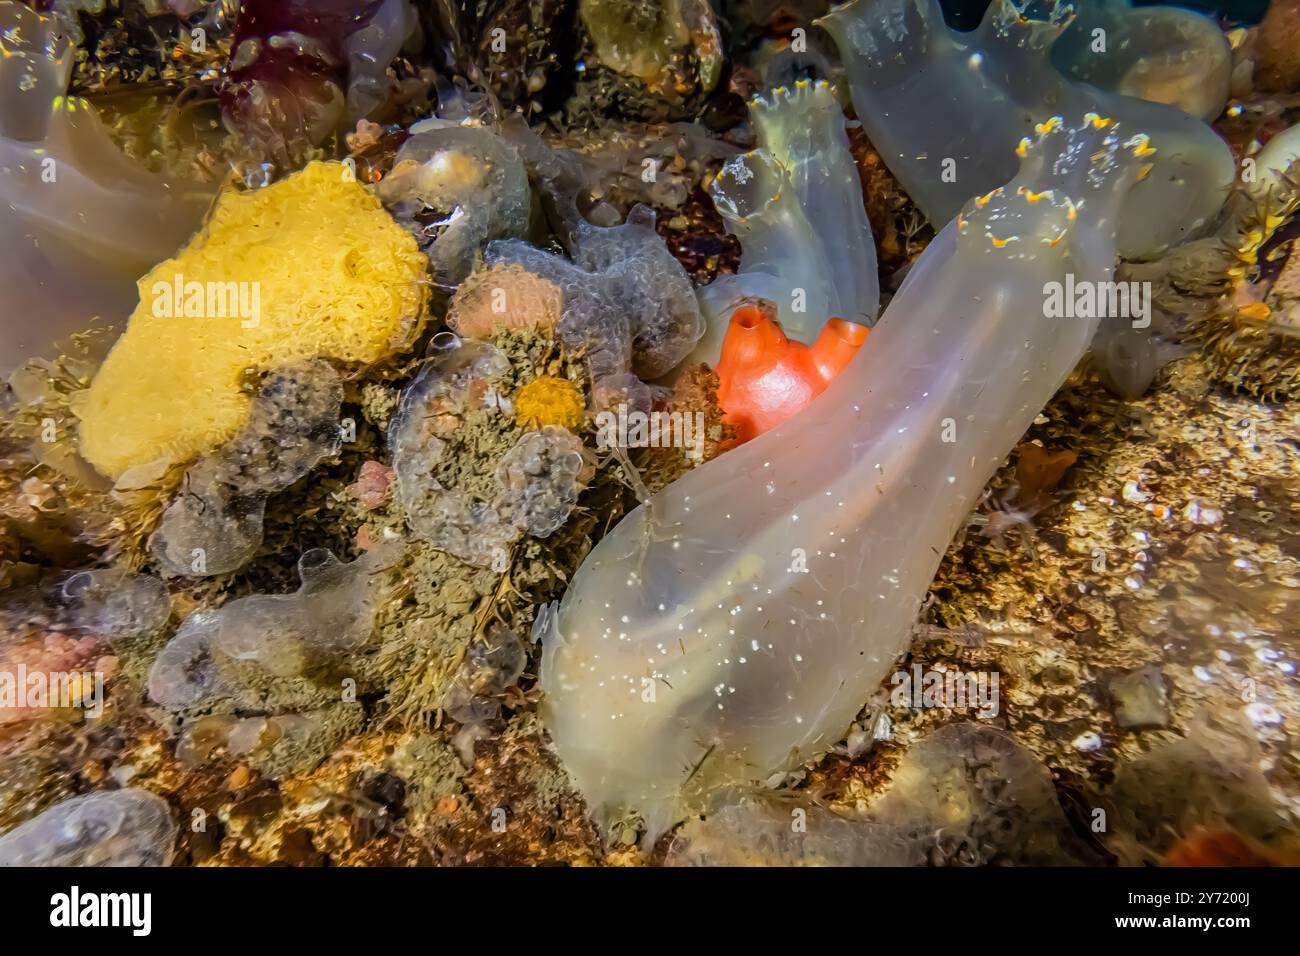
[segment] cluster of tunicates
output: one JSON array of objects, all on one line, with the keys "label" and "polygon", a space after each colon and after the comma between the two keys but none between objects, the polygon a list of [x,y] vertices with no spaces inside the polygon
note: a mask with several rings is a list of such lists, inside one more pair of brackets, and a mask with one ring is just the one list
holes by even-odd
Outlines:
[{"label": "cluster of tunicates", "polygon": [[527,171],[515,148],[486,128],[460,125],[436,118],[413,125],[412,135],[397,152],[392,172],[377,185],[377,194],[398,222],[410,230],[428,256],[434,281],[443,288],[452,288],[470,273],[479,254],[490,240],[521,236],[528,230],[531,202]]},{"label": "cluster of tunicates", "polygon": [[471,642],[465,660],[450,684],[443,700],[443,710],[453,719],[463,724],[476,724],[495,718],[501,710],[500,696],[519,679],[527,662],[527,653],[513,630],[495,621],[482,639]]},{"label": "cluster of tunicates", "polygon": [[190,615],[154,661],[148,677],[149,696],[171,711],[183,711],[240,695],[239,669],[246,668],[270,678],[292,678],[306,673],[311,667],[338,660],[367,641],[372,634],[375,614],[384,594],[378,574],[397,559],[391,549],[379,548],[350,563],[342,563],[330,552],[320,548],[305,553],[299,560],[300,589],[292,594],[255,594],[236,599],[218,609],[196,611]]},{"label": "cluster of tunicates", "polygon": [[41,866],[114,867],[166,866],[170,864],[178,829],[165,800],[143,789],[130,788],[116,791],[96,792],[71,798],[55,805],[0,837],[0,866],[27,867]]},{"label": "cluster of tunicates", "polygon": [[0,630],[9,636],[38,630],[93,635],[111,641],[156,633],[165,626],[170,614],[170,595],[162,581],[149,575],[112,568],[76,572],[63,578],[51,587],[9,593],[0,609]]},{"label": "cluster of tunicates", "polygon": [[[1172,106],[1067,80],[1049,60],[1050,50],[1071,24],[1075,9],[1063,0],[993,0],[978,30],[961,34],[946,28],[938,0],[851,0],[817,22],[832,35],[844,60],[858,117],[883,159],[936,228],[950,221],[970,198],[998,187],[1016,174],[1015,156],[1002,145],[1028,136],[1054,115],[1079,116],[1090,113],[1148,135],[1155,146],[1150,174],[1132,188],[1121,216],[1118,248],[1125,258],[1151,258],[1207,228],[1221,209],[1236,172],[1231,149],[1205,122]],[[1158,80],[1186,68],[1148,62]]]},{"label": "cluster of tunicates", "polygon": [[1120,94],[1173,105],[1208,122],[1218,118],[1229,95],[1232,53],[1226,36],[1213,19],[1191,10],[1170,6],[1133,7],[1132,0],[1092,0],[1074,5],[1075,19],[1050,51],[1053,64],[1070,77]]},{"label": "cluster of tunicates", "polygon": [[436,337],[428,362],[402,396],[398,411],[390,426],[389,440],[399,499],[409,527],[417,538],[479,567],[501,566],[509,547],[525,533],[545,538],[561,526],[576,505],[586,468],[581,439],[563,427],[550,425],[526,434],[496,463],[496,492],[487,500],[446,485],[440,476],[449,442],[465,415],[475,409],[491,409],[503,414],[504,399],[496,392],[495,383],[510,367],[505,355],[490,343],[444,335]]},{"label": "cluster of tunicates", "polygon": [[181,491],[164,512],[150,543],[152,554],[166,572],[195,578],[234,572],[252,559],[261,543],[267,498],[310,472],[319,462],[337,452],[340,444],[339,420],[343,396],[342,381],[328,362],[316,360],[269,373],[252,405],[247,423],[230,443],[194,464],[187,471]]},{"label": "cluster of tunicates", "polygon": [[[1117,218],[1155,145],[1140,132],[1090,114],[1045,121],[1036,139],[1021,144],[1022,170],[1011,182],[972,202],[929,244],[854,361],[800,415],[683,475],[603,537],[581,565],[543,642],[541,711],[552,740],[597,818],[609,822],[636,810],[652,839],[699,801],[699,791],[762,781],[812,760],[836,744],[910,639],[912,626],[945,550],[995,470],[1085,353],[1098,320],[1045,321],[1042,292],[1050,283],[1111,281]],[[809,547],[807,573],[792,573],[792,554]],[[947,420],[959,422],[955,442],[940,441]]]},{"label": "cluster of tunicates", "polygon": [[558,332],[564,343],[584,350],[598,398],[603,390],[619,391],[639,379],[649,381],[668,373],[688,355],[705,329],[690,279],[654,229],[654,212],[637,205],[622,225],[605,227],[579,222],[573,261],[543,251],[523,241],[500,241],[489,244],[486,258],[491,262],[515,263],[560,287],[564,297]]},{"label": "cluster of tunicates", "polygon": [[684,825],[669,851],[669,862],[680,865],[734,865],[739,864],[893,866],[1068,865],[1090,862],[1091,853],[1071,829],[1060,806],[1047,768],[1009,734],[985,725],[967,722],[944,726],[911,746],[895,772],[888,790],[860,817],[841,816],[792,795],[734,799],[702,819]]}]

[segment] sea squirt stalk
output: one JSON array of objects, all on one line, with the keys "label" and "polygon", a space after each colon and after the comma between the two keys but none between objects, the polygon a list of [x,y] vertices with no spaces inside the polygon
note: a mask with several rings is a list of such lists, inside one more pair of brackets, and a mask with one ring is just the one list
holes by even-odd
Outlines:
[{"label": "sea squirt stalk", "polygon": [[1091,113],[1075,126],[1053,117],[1021,145],[1021,170],[1008,184],[970,203],[925,252],[871,334],[870,345],[797,417],[690,472],[624,519],[584,561],[543,639],[542,714],[561,759],[598,820],[608,823],[629,809],[641,813],[650,839],[673,823],[701,790],[767,780],[825,752],[838,740],[905,646],[915,615],[947,546],[993,473],[1089,346],[1097,320],[1044,318],[1046,283],[1109,281],[1114,270],[1117,220],[1131,185],[1149,168],[1153,152],[1145,136]]},{"label": "sea squirt stalk", "polygon": [[1060,0],[994,0],[978,30],[964,35],[945,28],[937,0],[852,0],[818,21],[836,40],[850,76],[854,106],[871,140],[893,172],[936,227],[948,222],[968,199],[1004,183],[1015,174],[1014,158],[999,145],[1033,133],[1034,126],[1053,115],[1078,116],[1090,111],[1114,118],[1127,128],[1142,129],[1162,146],[1152,175],[1132,191],[1121,219],[1118,249],[1125,258],[1147,259],[1190,237],[1211,222],[1223,204],[1236,172],[1230,148],[1207,125],[1173,107],[1112,93],[1064,78],[1047,59],[1050,49],[1072,20],[1073,8]]}]

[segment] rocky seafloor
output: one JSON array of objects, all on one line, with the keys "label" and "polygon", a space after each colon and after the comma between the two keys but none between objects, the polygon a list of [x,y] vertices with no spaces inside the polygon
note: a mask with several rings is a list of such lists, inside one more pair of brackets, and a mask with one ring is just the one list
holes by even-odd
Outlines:
[{"label": "rocky seafloor", "polygon": [[[806,744],[777,695],[758,723],[798,757],[766,764],[748,726],[712,725],[689,706],[646,739],[571,739],[605,686],[560,679],[547,641],[579,629],[581,574],[598,544],[645,502],[673,518],[667,490],[792,429],[747,440],[729,365],[695,344],[715,315],[704,288],[758,270],[744,255],[765,237],[727,201],[736,158],[761,150],[830,170],[813,190],[850,176],[862,202],[845,218],[807,216],[825,258],[867,235],[886,315],[858,309],[866,344],[890,343],[890,311],[943,240],[856,116],[847,67],[816,19],[828,5],[536,0],[495,4],[58,1],[5,8],[4,48],[34,59],[33,73],[0,72],[5,163],[48,148],[66,188],[138,213],[88,216],[17,199],[23,183],[7,169],[5,242],[49,256],[49,273],[12,297],[0,437],[0,675],[64,675],[65,702],[0,699],[0,862],[207,865],[1139,865],[1290,864],[1300,859],[1300,770],[1291,733],[1300,715],[1300,246],[1295,179],[1283,168],[1269,193],[1235,181],[1222,212],[1189,241],[1120,263],[1116,277],[1149,283],[1154,324],[1149,342],[1096,341],[1012,446],[979,449],[991,463],[933,577],[921,582],[901,655],[885,653],[851,720]],[[1207,121],[1237,168],[1289,134],[1300,112],[1295,0],[1220,7],[1202,17],[1223,36],[1224,97]],[[698,763],[675,770],[671,820],[611,797],[588,763],[653,765],[658,741],[705,727]],[[603,441],[600,413],[616,407],[699,416],[698,443],[640,449]],[[804,119],[764,126],[752,96],[834,83],[836,140],[799,145]],[[185,275],[255,286],[258,311],[229,316],[243,331],[182,310]],[[20,97],[54,82],[102,121],[37,135]],[[69,814],[111,820],[110,835],[48,840]],[[945,4],[951,24],[974,28],[985,5]],[[844,273],[833,273],[826,318],[845,316]],[[84,298],[55,296],[61,279],[94,274]],[[172,208],[192,189],[197,212],[148,206],[163,181]],[[808,618],[777,622],[776,642],[816,625]],[[1187,86],[1141,87],[1182,108]],[[121,260],[136,235],[159,244]],[[834,389],[791,418],[805,424]],[[976,699],[950,696],[969,677]]]}]

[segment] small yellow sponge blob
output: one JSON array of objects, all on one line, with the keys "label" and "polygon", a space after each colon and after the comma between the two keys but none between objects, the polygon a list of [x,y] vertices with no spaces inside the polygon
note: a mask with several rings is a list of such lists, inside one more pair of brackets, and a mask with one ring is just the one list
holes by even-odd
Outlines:
[{"label": "small yellow sponge blob", "polygon": [[574,431],[582,422],[585,405],[581,391],[575,384],[566,379],[542,375],[518,389],[513,396],[516,421],[523,427],[530,429],[539,429],[546,425],[559,425]]},{"label": "small yellow sponge blob", "polygon": [[157,462],[184,463],[228,441],[246,420],[250,406],[247,376],[318,356],[346,363],[374,364],[411,344],[427,307],[426,260],[411,234],[396,224],[342,163],[315,162],[281,182],[254,191],[223,193],[204,228],[179,255],[158,265],[138,283],[140,300],[123,334],[96,375],[81,410],[80,443],[82,455],[104,474],[115,478],[134,466]]}]

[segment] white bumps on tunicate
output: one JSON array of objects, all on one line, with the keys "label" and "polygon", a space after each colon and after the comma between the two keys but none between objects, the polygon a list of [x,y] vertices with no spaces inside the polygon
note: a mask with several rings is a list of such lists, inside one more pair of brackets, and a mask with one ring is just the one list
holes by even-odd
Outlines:
[{"label": "white bumps on tunicate", "polygon": [[27,867],[35,866],[120,867],[166,866],[170,864],[178,829],[165,800],[144,789],[130,788],[124,790],[97,792],[75,797],[57,804],[0,837],[0,866]]}]

